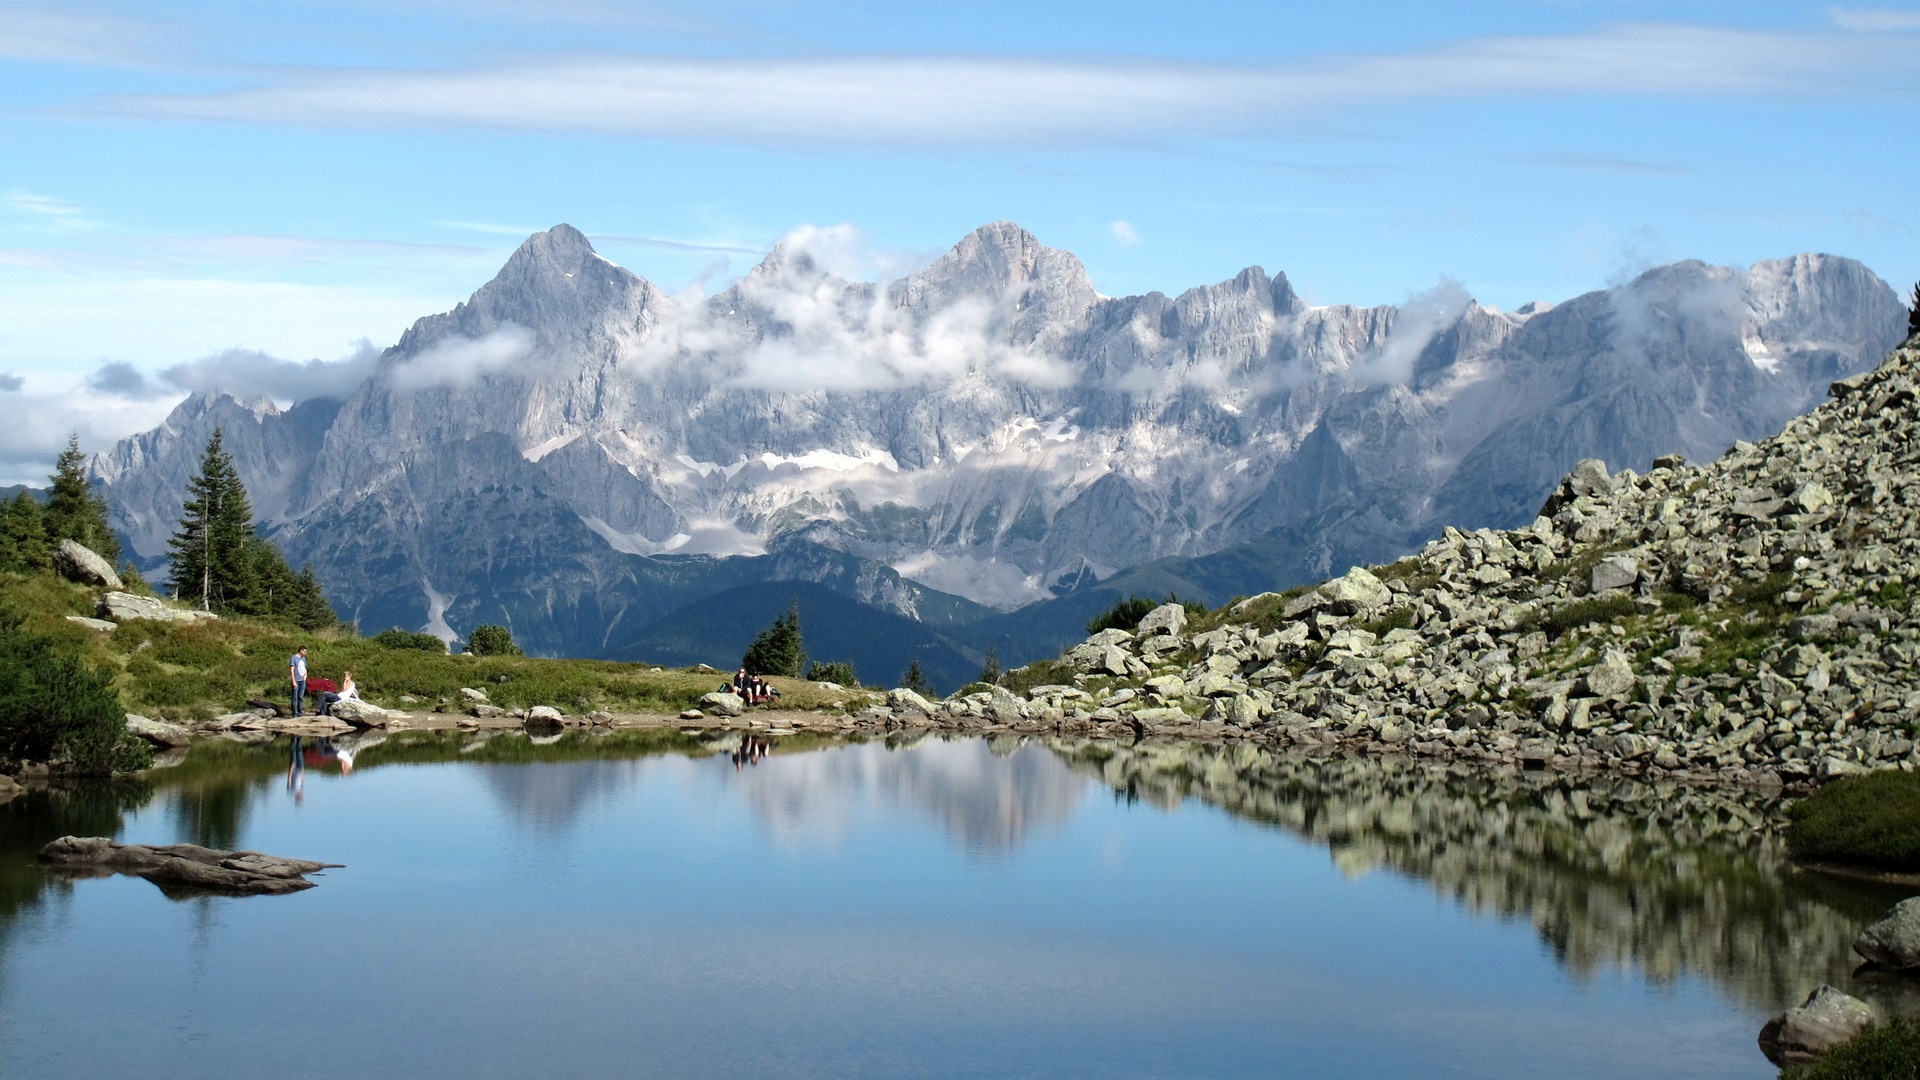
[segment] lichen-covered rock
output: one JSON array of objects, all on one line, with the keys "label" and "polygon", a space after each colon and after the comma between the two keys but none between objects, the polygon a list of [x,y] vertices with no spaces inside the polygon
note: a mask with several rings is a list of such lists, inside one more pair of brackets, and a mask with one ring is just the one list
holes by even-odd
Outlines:
[{"label": "lichen-covered rock", "polygon": [[56,570],[71,581],[118,591],[125,588],[111,564],[102,556],[72,539],[62,539],[53,554],[53,562]]},{"label": "lichen-covered rock", "polygon": [[188,730],[180,726],[134,714],[127,714],[125,718],[126,730],[157,746],[170,747],[182,747],[190,744],[192,736]]},{"label": "lichen-covered rock", "polygon": [[709,714],[726,717],[737,717],[745,712],[746,702],[740,695],[729,692],[711,692],[699,699],[698,706],[701,710]]},{"label": "lichen-covered rock", "polygon": [[935,707],[921,695],[910,689],[903,687],[898,687],[888,692],[887,707],[897,711],[905,710],[918,713],[924,716],[929,716],[935,712]]},{"label": "lichen-covered rock", "polygon": [[1322,584],[1316,591],[1334,611],[1343,614],[1354,614],[1384,605],[1391,599],[1392,593],[1377,577],[1365,568],[1355,566],[1345,575]]},{"label": "lichen-covered rock", "polygon": [[351,725],[363,727],[385,727],[394,719],[403,717],[407,714],[387,710],[360,699],[350,698],[334,702],[327,711],[331,717]]},{"label": "lichen-covered rock", "polygon": [[1811,1062],[1824,1052],[1870,1028],[1876,1020],[1873,1011],[1866,1003],[1828,985],[1821,985],[1801,1004],[1768,1021],[1758,1037],[1759,1047],[1769,1060],[1782,1067]]},{"label": "lichen-covered rock", "polygon": [[1136,628],[1136,636],[1142,638],[1161,633],[1176,635],[1183,633],[1187,622],[1187,615],[1183,605],[1175,603],[1168,603],[1155,608],[1144,617]]},{"label": "lichen-covered rock", "polygon": [[188,608],[175,607],[156,598],[136,595],[130,593],[109,591],[100,599],[96,613],[102,619],[117,622],[145,619],[160,621],[188,622],[219,618],[215,613]]},{"label": "lichen-covered rock", "polygon": [[1857,953],[1870,962],[1887,969],[1902,971],[1920,968],[1920,897],[1912,897],[1898,903],[1880,919],[1864,929],[1854,943],[1853,948]]}]

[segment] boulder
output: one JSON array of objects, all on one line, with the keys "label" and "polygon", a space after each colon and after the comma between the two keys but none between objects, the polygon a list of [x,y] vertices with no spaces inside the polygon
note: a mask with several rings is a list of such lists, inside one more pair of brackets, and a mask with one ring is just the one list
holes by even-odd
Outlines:
[{"label": "boulder", "polygon": [[483,691],[468,687],[460,687],[458,693],[462,699],[471,703],[487,703],[490,699]]},{"label": "boulder", "polygon": [[472,705],[469,711],[470,715],[477,718],[492,718],[506,715],[507,711],[503,708],[485,703],[480,703]]},{"label": "boulder", "polygon": [[219,617],[210,612],[173,607],[156,598],[109,590],[100,600],[96,613],[101,619],[122,622],[137,619],[186,622]]},{"label": "boulder", "polygon": [[1177,635],[1183,632],[1187,622],[1187,615],[1183,605],[1175,603],[1168,603],[1155,608],[1144,617],[1136,628],[1136,636],[1143,638],[1161,632]]},{"label": "boulder", "polygon": [[1613,698],[1622,696],[1630,692],[1636,684],[1636,675],[1626,655],[1617,650],[1609,649],[1600,663],[1588,671],[1582,679],[1587,694],[1601,698]]},{"label": "boulder", "polygon": [[929,716],[935,711],[934,706],[921,695],[911,689],[900,687],[889,691],[887,698],[888,707],[895,711],[916,711]]},{"label": "boulder", "polygon": [[1898,903],[1880,919],[1864,929],[1853,944],[1854,951],[1877,966],[1893,970],[1907,970],[1920,968],[1920,897],[1912,897]]},{"label": "boulder", "polygon": [[158,746],[179,747],[190,745],[192,735],[183,727],[133,714],[127,714],[125,720],[126,730]]},{"label": "boulder", "polygon": [[1384,605],[1392,599],[1392,593],[1377,577],[1363,567],[1355,566],[1346,575],[1322,583],[1316,591],[1335,613],[1351,615]]},{"label": "boulder", "polygon": [[726,717],[734,717],[742,715],[746,708],[745,700],[738,694],[723,691],[705,694],[698,702],[699,709],[711,714]]},{"label": "boulder", "polygon": [[165,890],[176,889],[237,895],[264,895],[283,894],[315,887],[304,876],[323,869],[338,868],[342,865],[281,858],[250,851],[225,851],[188,844],[160,846],[122,845],[104,837],[81,837],[65,836],[46,844],[39,854],[40,861],[54,867],[76,870],[102,870],[131,874],[148,879]]},{"label": "boulder", "polygon": [[565,719],[564,714],[558,709],[551,706],[542,705],[529,708],[526,720],[547,723],[562,723]]},{"label": "boulder", "polygon": [[83,584],[117,591],[125,589],[112,564],[99,554],[71,539],[62,539],[53,555],[53,563],[56,570],[70,580]]},{"label": "boulder", "polygon": [[385,727],[391,720],[406,715],[402,713],[389,711],[359,699],[343,699],[332,704],[329,710],[329,716],[355,726],[368,727]]},{"label": "boulder", "polygon": [[1613,556],[1600,560],[1594,567],[1590,576],[1590,588],[1592,593],[1600,593],[1620,588],[1631,587],[1639,576],[1639,566],[1635,559],[1624,556]]},{"label": "boulder", "polygon": [[1788,624],[1787,633],[1789,638],[1796,641],[1826,640],[1838,633],[1839,621],[1836,616],[1829,614],[1814,614],[1797,617]]},{"label": "boulder", "polygon": [[105,633],[111,633],[117,629],[117,624],[111,621],[74,615],[67,615],[66,619],[86,628]]},{"label": "boulder", "polygon": [[24,793],[26,788],[9,776],[0,775],[0,804],[3,804]]},{"label": "boulder", "polygon": [[1821,985],[1801,1004],[1768,1021],[1758,1036],[1759,1047],[1769,1060],[1782,1067],[1811,1062],[1827,1050],[1854,1037],[1872,1026],[1875,1019],[1872,1009],[1865,1003],[1828,985]]}]

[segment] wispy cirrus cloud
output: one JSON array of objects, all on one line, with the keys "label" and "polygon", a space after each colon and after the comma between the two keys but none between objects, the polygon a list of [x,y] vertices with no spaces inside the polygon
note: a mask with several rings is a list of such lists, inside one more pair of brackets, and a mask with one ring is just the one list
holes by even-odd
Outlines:
[{"label": "wispy cirrus cloud", "polygon": [[1880,32],[1920,30],[1920,10],[1902,9],[1868,9],[1834,6],[1827,9],[1828,14],[1834,24],[1848,30],[1863,32]]},{"label": "wispy cirrus cloud", "polygon": [[1274,138],[1311,131],[1330,110],[1412,100],[1561,96],[1679,96],[1744,97],[1862,92],[1911,94],[1920,86],[1903,41],[1832,31],[1788,32],[1652,23],[1612,26],[1585,33],[1475,38],[1428,50],[1334,56],[1288,65],[1249,66],[1160,60],[950,56],[708,57],[657,55],[556,55],[494,67],[268,73],[262,85],[216,93],[122,95],[98,99],[96,108],[123,114],[264,123],[375,128],[477,128],[598,133],[695,142],[812,148],[858,146],[980,149],[1145,144],[1208,138]]},{"label": "wispy cirrus cloud", "polygon": [[19,61],[124,66],[147,66],[178,33],[161,23],[137,20],[69,4],[37,3],[0,3],[0,58]]},{"label": "wispy cirrus cloud", "polygon": [[1689,170],[1663,163],[1594,154],[1569,152],[1550,152],[1515,156],[1509,159],[1517,164],[1532,165],[1575,171],[1610,173],[1620,175],[1659,176],[1669,177],[1687,175]]}]

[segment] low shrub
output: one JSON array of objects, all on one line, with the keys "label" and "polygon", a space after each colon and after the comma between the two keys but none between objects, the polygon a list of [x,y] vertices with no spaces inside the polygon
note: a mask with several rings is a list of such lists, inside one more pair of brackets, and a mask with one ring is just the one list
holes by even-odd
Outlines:
[{"label": "low shrub", "polygon": [[444,654],[447,650],[446,644],[439,638],[431,634],[408,632],[395,627],[373,636],[370,640],[383,648],[392,649],[410,649]]},{"label": "low shrub", "polygon": [[1920,1024],[1909,1018],[1897,1017],[1874,1027],[1828,1051],[1811,1064],[1782,1069],[1781,1080],[1920,1080]]},{"label": "low shrub", "polygon": [[1117,602],[1112,608],[1097,615],[1086,624],[1087,634],[1092,635],[1108,629],[1119,629],[1131,631],[1152,611],[1159,606],[1155,601],[1136,595]]},{"label": "low shrub", "polygon": [[1609,623],[1632,616],[1635,612],[1633,598],[1617,592],[1608,595],[1580,600],[1555,608],[1540,621],[1540,628],[1556,639],[1569,631],[1593,623]]},{"label": "low shrub", "polygon": [[1070,685],[1077,672],[1073,666],[1058,660],[1042,660],[1011,670],[1002,675],[1001,685],[1016,694],[1023,696],[1036,686],[1049,685]]},{"label": "low shrub", "polygon": [[1790,808],[1787,841],[1790,852],[1797,858],[1837,862],[1898,871],[1920,870],[1920,775],[1896,770],[1882,770],[1860,776],[1841,778],[1828,783]]},{"label": "low shrub", "polygon": [[493,624],[484,624],[475,628],[467,642],[467,652],[480,656],[520,656],[523,652],[514,642],[510,631],[505,627]]},{"label": "low shrub", "polygon": [[125,712],[113,687],[113,675],[84,662],[78,650],[53,637],[23,630],[19,614],[0,614],[0,755],[12,761],[46,761],[63,758],[82,774],[103,775],[145,767],[152,760],[149,746],[125,731]]}]

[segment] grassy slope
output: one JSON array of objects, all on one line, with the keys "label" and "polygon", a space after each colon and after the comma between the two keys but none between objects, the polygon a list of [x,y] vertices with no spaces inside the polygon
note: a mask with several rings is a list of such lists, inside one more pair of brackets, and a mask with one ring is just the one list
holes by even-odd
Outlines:
[{"label": "grassy slope", "polygon": [[[552,705],[572,714],[598,708],[613,711],[680,711],[722,683],[719,674],[611,661],[449,655],[409,649],[387,649],[343,630],[312,634],[269,620],[237,617],[193,624],[133,621],[106,635],[65,621],[64,614],[92,615],[93,592],[48,575],[0,574],[0,601],[27,613],[29,626],[76,641],[95,662],[119,670],[119,689],[129,711],[177,719],[241,710],[250,696],[287,700],[287,659],[301,643],[309,646],[311,674],[337,680],[350,669],[368,700],[395,708],[431,709],[440,699],[457,700],[460,686],[482,687],[494,703],[509,707]],[[831,707],[838,701],[857,708],[856,697],[823,690],[809,681],[776,679],[785,707],[804,709]]]}]

